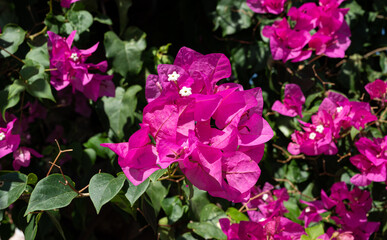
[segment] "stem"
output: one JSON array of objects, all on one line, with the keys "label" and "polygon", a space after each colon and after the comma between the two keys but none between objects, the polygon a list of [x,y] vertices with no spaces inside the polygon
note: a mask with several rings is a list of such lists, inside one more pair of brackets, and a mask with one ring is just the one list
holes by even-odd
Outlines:
[{"label": "stem", "polygon": [[59,157],[62,153],[69,152],[73,151],[73,149],[71,149],[61,150],[60,146],[57,140],[55,138],[55,141],[58,147],[59,151],[58,155],[55,157],[57,158],[55,158],[53,163],[51,163],[51,166],[46,176],[46,177],[49,176],[50,173],[53,167],[53,166],[57,166],[56,163],[59,158]]},{"label": "stem", "polygon": [[382,51],[387,50],[387,47],[380,47],[382,48],[378,48],[364,55],[363,58],[367,58],[374,54],[374,53]]},{"label": "stem", "polygon": [[25,64],[25,62],[23,60],[11,53],[7,50],[1,46],[0,45],[0,49],[4,51],[17,60],[23,64]]},{"label": "stem", "polygon": [[33,41],[35,37],[36,37],[46,32],[47,28],[47,26],[45,26],[42,30],[34,34],[29,36],[29,38]]}]

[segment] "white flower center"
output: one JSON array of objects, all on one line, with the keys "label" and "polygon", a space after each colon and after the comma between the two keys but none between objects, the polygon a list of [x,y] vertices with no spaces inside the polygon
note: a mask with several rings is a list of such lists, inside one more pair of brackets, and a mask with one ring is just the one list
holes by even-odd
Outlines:
[{"label": "white flower center", "polygon": [[340,113],[343,109],[343,107],[341,106],[336,108],[337,113]]},{"label": "white flower center", "polygon": [[266,192],[265,194],[263,194],[262,198],[265,202],[268,198],[269,196]]},{"label": "white flower center", "polygon": [[174,70],[172,74],[168,74],[168,81],[177,81],[180,76],[180,74],[179,74],[175,71]]},{"label": "white flower center", "polygon": [[316,127],[316,131],[319,133],[322,133],[324,129],[323,125],[319,125]]},{"label": "white flower center", "polygon": [[262,222],[266,220],[266,218],[261,218],[257,221],[260,222]]},{"label": "white flower center", "polygon": [[180,95],[183,96],[190,96],[192,94],[191,90],[193,89],[189,88],[188,88],[184,86],[179,92]]},{"label": "white flower center", "polygon": [[79,58],[77,54],[78,53],[72,53],[70,57],[74,62],[78,60]]},{"label": "white flower center", "polygon": [[312,132],[311,134],[310,132],[309,139],[314,140],[316,136],[316,133]]},{"label": "white flower center", "polygon": [[4,140],[5,138],[5,134],[2,132],[0,132],[0,141]]},{"label": "white flower center", "polygon": [[305,212],[308,213],[311,211],[310,207],[306,207],[308,208],[305,208]]}]

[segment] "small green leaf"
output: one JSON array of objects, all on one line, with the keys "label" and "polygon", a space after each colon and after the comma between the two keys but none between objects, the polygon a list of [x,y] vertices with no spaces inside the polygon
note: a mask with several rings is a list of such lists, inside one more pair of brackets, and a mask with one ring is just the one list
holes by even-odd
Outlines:
[{"label": "small green leaf", "polygon": [[325,233],[324,230],[323,224],[320,224],[313,226],[305,229],[306,232],[311,239],[318,239],[316,238],[324,234]]},{"label": "small green leaf", "polygon": [[128,179],[129,187],[126,193],[125,194],[126,197],[129,201],[132,206],[146,191],[150,183],[149,178],[137,186],[133,185]]},{"label": "small green leaf", "polygon": [[151,201],[151,204],[155,212],[156,217],[157,216],[159,212],[161,207],[161,203],[168,193],[168,190],[164,187],[160,181],[155,181],[157,182],[151,182],[150,185],[146,191],[146,192],[149,197]]},{"label": "small green leaf", "polygon": [[95,207],[98,214],[102,206],[108,202],[116,196],[116,195],[121,189],[124,184],[126,178],[124,175],[120,175],[116,178],[110,174],[104,173],[100,173],[93,176],[90,181],[89,185],[89,189],[90,197]]},{"label": "small green leaf", "polygon": [[58,219],[59,216],[60,218],[60,216],[59,212],[51,211],[46,211],[46,212],[53,223],[55,227],[56,227],[60,234],[63,239],[66,240],[66,238],[64,234],[64,232],[62,228]]},{"label": "small green leaf", "polygon": [[42,46],[38,47],[34,47],[28,52],[26,56],[26,60],[31,60],[42,65],[44,68],[48,68],[50,67],[49,56],[47,48],[47,44],[43,44]]},{"label": "small green leaf", "polygon": [[0,107],[1,113],[3,120],[5,117],[5,111],[10,108],[14,106],[19,103],[20,97],[20,93],[24,91],[25,87],[21,81],[17,80],[16,80],[10,85],[8,85],[5,89],[0,91]]},{"label": "small green leaf", "polygon": [[36,184],[38,180],[38,179],[37,175],[33,173],[29,173],[28,176],[27,184],[32,185],[36,185]]},{"label": "small green leaf", "polygon": [[237,223],[239,223],[241,221],[249,221],[249,218],[244,214],[240,212],[235,208],[231,207],[229,207],[226,212],[227,215]]},{"label": "small green leaf", "polygon": [[[65,207],[70,204],[73,199],[79,194],[69,187],[71,186],[64,185],[65,181],[61,174],[52,174],[47,177],[42,179],[37,184],[31,195],[26,212],[25,211],[25,216],[29,213],[34,211],[45,210],[53,210],[53,209]],[[71,179],[67,175],[65,177],[69,184],[74,185]]]},{"label": "small green leaf", "polygon": [[149,179],[153,182],[157,181],[167,170],[168,169],[161,169],[154,172],[154,173],[149,176]]},{"label": "small green leaf", "polygon": [[146,43],[145,39],[146,35],[145,32],[138,40],[132,39],[129,41],[124,41],[119,38],[114,32],[110,31],[105,33],[104,40],[104,44],[106,53],[106,57],[112,60],[112,67],[114,71],[125,77],[127,73],[135,75],[141,71],[143,63],[141,56],[146,47]]},{"label": "small green leaf", "polygon": [[192,231],[205,239],[227,239],[226,235],[223,233],[221,229],[211,223],[207,222],[192,222],[187,225],[188,228],[194,230]]},{"label": "small green leaf", "polygon": [[2,29],[2,33],[0,36],[0,46],[6,50],[7,51],[1,50],[0,51],[0,57],[8,57],[11,55],[8,53],[14,54],[17,50],[19,46],[23,43],[25,36],[26,32],[20,27],[15,24],[8,24]]},{"label": "small green leaf", "polygon": [[27,184],[27,176],[21,173],[17,172],[11,172],[0,176],[0,210],[6,208],[10,205],[17,200],[24,191]]},{"label": "small green leaf", "polygon": [[174,223],[182,217],[184,213],[184,209],[181,201],[178,196],[174,196],[172,197],[163,199],[161,203],[161,206],[171,222],[172,223]]},{"label": "small green leaf", "polygon": [[[38,215],[33,215],[24,231],[24,235],[26,240],[34,240],[36,236],[38,227],[38,221],[37,219],[39,214],[40,215],[43,213],[39,213]],[[40,216],[39,217],[40,219]]]},{"label": "small green leaf", "polygon": [[227,218],[227,216],[225,212],[219,207],[216,205],[212,203],[210,203],[203,207],[200,214],[200,222],[210,222],[214,225],[217,225],[219,221],[219,219],[223,218]]},{"label": "small green leaf", "polygon": [[93,17],[89,12],[84,10],[78,11],[73,11],[69,10],[68,13],[67,17],[70,23],[77,32],[77,34],[80,34],[85,31],[89,29],[93,22]]},{"label": "small green leaf", "polygon": [[107,148],[100,146],[101,143],[112,143],[112,141],[108,138],[103,135],[104,134],[98,133],[92,137],[85,143],[83,145],[84,147],[94,149],[97,155],[102,158],[108,158],[110,159],[114,157],[115,156],[114,152],[111,151]]},{"label": "small green leaf", "polygon": [[128,10],[132,4],[132,0],[115,0],[116,3],[118,7],[119,18],[120,22],[120,33],[124,33],[123,32],[127,24],[128,14]]},{"label": "small green leaf", "polygon": [[28,93],[35,97],[49,99],[55,102],[54,98],[51,91],[51,87],[48,81],[48,74],[44,71],[44,67],[40,64],[31,60],[26,61],[26,63],[20,71],[21,79],[24,83],[25,80],[25,86]]},{"label": "small green leaf", "polygon": [[125,91],[122,87],[117,87],[116,90],[115,97],[103,97],[102,100],[104,105],[104,109],[107,116],[109,120],[110,127],[119,138],[123,140],[124,134],[124,127],[130,117],[130,122],[133,123],[135,118],[135,112],[137,104],[137,100],[136,95],[142,88],[138,85],[133,85]]}]

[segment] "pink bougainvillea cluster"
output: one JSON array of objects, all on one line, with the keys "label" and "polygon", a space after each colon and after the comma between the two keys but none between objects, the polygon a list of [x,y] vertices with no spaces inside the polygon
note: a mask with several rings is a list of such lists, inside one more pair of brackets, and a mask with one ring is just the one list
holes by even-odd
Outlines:
[{"label": "pink bougainvillea cluster", "polygon": [[357,129],[364,128],[366,124],[377,120],[376,116],[372,114],[369,103],[354,101],[350,101],[344,96],[338,93],[333,92],[329,92],[328,97],[324,98],[316,114],[311,117],[312,123],[307,123],[301,120],[299,120],[302,126],[303,131],[295,131],[291,137],[292,141],[288,146],[288,150],[291,154],[296,155],[302,153],[313,156],[322,154],[333,155],[337,153],[336,141],[341,138],[341,134],[348,131],[353,127]]},{"label": "pink bougainvillea cluster", "polygon": [[73,93],[76,90],[83,93],[85,97],[95,101],[102,96],[114,96],[115,92],[115,87],[112,81],[113,76],[88,72],[91,70],[98,70],[105,73],[107,69],[107,61],[103,61],[97,64],[87,63],[85,62],[90,55],[95,52],[98,46],[98,43],[86,50],[82,50],[72,46],[76,31],[72,32],[67,39],[60,36],[52,32],[48,31],[47,33],[49,38],[47,43],[50,57],[51,79],[51,84],[58,92],[69,86],[72,87]]},{"label": "pink bougainvillea cluster", "polygon": [[[34,149],[24,146],[20,146],[22,141],[22,145],[29,142],[28,136],[25,132],[28,127],[28,122],[24,121],[20,124],[20,122],[14,115],[6,113],[4,119],[0,116],[0,158],[2,158],[10,153],[13,153],[13,159],[14,159],[12,164],[14,169],[18,170],[22,167],[27,167],[30,165],[31,155],[39,158],[44,157]],[[20,135],[27,136],[22,139]],[[31,120],[31,118],[28,119]]]},{"label": "pink bougainvillea cluster", "polygon": [[[284,62],[291,60],[294,62],[302,61],[309,58],[314,50],[316,55],[324,55],[333,58],[344,58],[346,49],[350,46],[351,42],[349,38],[351,35],[349,27],[344,18],[349,9],[343,9],[338,7],[344,0],[320,0],[318,6],[314,3],[305,3],[298,8],[292,6],[286,15],[294,22],[294,27],[291,26],[286,18],[274,22],[273,26],[265,26],[262,31],[262,35],[270,39],[270,48],[274,60],[281,60]],[[252,10],[259,13],[269,13],[278,14],[283,11],[283,6],[285,1],[275,1],[277,0],[268,1],[252,0],[247,2]]]},{"label": "pink bougainvillea cluster", "polygon": [[178,53],[173,65],[162,64],[157,67],[158,75],[149,75],[146,84],[145,94],[149,104],[143,109],[143,122],[140,130],[131,136],[128,142],[115,144],[103,144],[119,155],[118,161],[127,177],[133,184],[138,185],[157,170],[166,168],[172,164],[178,163],[180,168],[190,182],[200,189],[208,191],[211,195],[224,198],[235,202],[239,202],[249,198],[251,190],[256,183],[260,175],[260,169],[258,165],[264,151],[264,143],[272,138],[273,132],[269,125],[262,117],[263,102],[261,88],[256,88],[244,91],[240,84],[228,83],[217,85],[218,81],[229,77],[231,73],[230,61],[222,54],[212,54],[204,55],[183,46]]},{"label": "pink bougainvillea cluster", "polygon": [[302,200],[300,201],[308,206],[302,211],[302,212],[299,218],[305,222],[305,227],[308,227],[311,222],[318,222],[322,220],[321,213],[329,213],[329,218],[332,219],[338,228],[337,229],[331,228],[322,236],[319,237],[324,240],[332,239],[332,236],[336,236],[336,239],[342,239],[337,237],[339,234],[346,235],[347,239],[367,240],[372,234],[378,230],[380,223],[376,222],[370,222],[367,220],[367,216],[372,207],[372,200],[368,191],[354,187],[353,190],[349,191],[345,182],[338,182],[332,185],[330,197],[328,197],[324,190],[321,190],[321,200],[316,200],[311,202],[307,202]]},{"label": "pink bougainvillea cluster", "polygon": [[372,206],[372,200],[368,191],[359,189],[355,186],[353,190],[349,191],[345,182],[338,182],[331,186],[331,193],[329,197],[324,190],[321,190],[321,200],[315,200],[311,202],[300,200],[300,202],[306,205],[298,218],[304,222],[304,227],[294,222],[283,216],[288,212],[283,203],[289,200],[289,196],[285,188],[280,189],[276,189],[267,182],[263,188],[255,187],[252,191],[253,198],[245,204],[250,221],[242,221],[230,225],[231,221],[227,218],[219,220],[223,232],[227,235],[227,239],[281,239],[285,240],[300,239],[302,235],[306,235],[305,230],[310,224],[322,221],[325,214],[325,221],[329,221],[333,225],[322,235],[317,238],[324,240],[334,239],[363,240],[369,239],[372,234],[378,230],[380,223],[376,222],[369,222],[366,217]]}]

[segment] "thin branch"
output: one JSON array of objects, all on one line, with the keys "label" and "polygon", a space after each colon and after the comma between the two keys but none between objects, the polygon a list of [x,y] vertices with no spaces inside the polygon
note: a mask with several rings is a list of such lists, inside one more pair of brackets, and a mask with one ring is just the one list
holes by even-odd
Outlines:
[{"label": "thin branch", "polygon": [[11,53],[3,47],[1,46],[0,45],[0,49],[4,51],[17,60],[23,64],[25,64],[25,62],[23,60]]},{"label": "thin branch", "polygon": [[376,49],[371,51],[363,56],[363,58],[367,58],[376,53],[379,52],[387,50],[387,47],[380,47],[382,48],[378,48]]},{"label": "thin branch", "polygon": [[298,190],[298,189],[290,180],[286,179],[284,179],[274,178],[275,181],[280,182],[285,182],[289,183],[289,185],[293,188],[296,193],[300,195],[310,199],[312,200],[316,200],[317,199],[304,194]]},{"label": "thin branch", "polygon": [[56,164],[57,161],[62,153],[69,152],[73,151],[73,149],[69,149],[63,150],[61,149],[59,144],[57,140],[55,138],[55,141],[59,150],[59,152],[54,160],[53,164],[52,162],[51,165],[51,166],[46,176],[46,177],[49,176],[50,173],[52,169]]},{"label": "thin branch", "polygon": [[285,160],[277,160],[277,162],[284,163],[286,163],[292,160],[293,159],[304,159],[306,158],[304,154],[296,155],[292,155],[288,153],[288,152],[278,145],[273,143],[272,146],[280,150],[283,154],[284,155],[289,157]]}]

